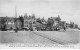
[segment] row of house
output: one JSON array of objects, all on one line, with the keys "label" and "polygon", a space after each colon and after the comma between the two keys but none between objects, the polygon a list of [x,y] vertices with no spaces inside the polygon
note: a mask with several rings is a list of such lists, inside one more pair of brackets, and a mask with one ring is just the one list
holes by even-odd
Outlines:
[{"label": "row of house", "polygon": [[[23,20],[25,22],[22,24],[22,22],[19,20],[19,18],[15,18],[15,17],[8,17],[6,16],[6,17],[0,17],[0,31],[4,27],[4,24],[6,26],[5,29],[7,29],[7,30],[10,29],[11,30],[11,29],[16,29],[16,26],[18,29],[22,29],[22,25],[23,25],[23,28],[30,28],[30,27],[35,27],[36,26],[36,19],[34,14],[32,16],[29,15],[29,16],[28,15],[24,15]],[[5,19],[5,21],[3,19]],[[3,21],[1,21],[2,19]],[[3,21],[4,21],[4,22]],[[1,27],[2,27],[2,28]]]},{"label": "row of house", "polygon": [[[12,30],[12,29],[16,29],[16,22],[17,22],[17,26],[19,29],[21,29],[21,24],[22,24],[20,20],[16,20],[16,18],[13,17],[8,17],[6,16],[6,17],[0,17],[0,30],[4,29],[3,30]],[[15,21],[16,20],[16,21]]]},{"label": "row of house", "polygon": [[[45,29],[43,28],[48,27],[46,26],[48,21],[45,20],[44,17],[42,19],[38,18],[36,18],[34,14],[30,15],[25,14],[23,18],[23,22],[24,20],[23,24],[20,19],[19,18],[11,17],[6,17],[8,16],[4,17],[0,17],[0,31],[3,27],[4,28],[5,25],[5,29],[9,30],[8,29],[12,30],[17,28],[16,27],[18,28],[16,29],[23,29],[21,28],[27,29],[31,29],[35,30],[37,28],[39,30],[41,30],[41,28]],[[58,26],[56,27],[63,26],[63,22],[65,27],[69,27],[71,25],[65,22],[66,21],[61,21],[61,20],[60,16],[56,17],[50,17],[49,20],[53,19],[54,22],[53,27],[54,27]],[[37,22],[38,19],[39,21],[40,19],[41,23]],[[5,22],[4,20],[1,19],[5,19]],[[4,21],[4,23],[2,22]],[[23,28],[22,26],[23,25]]]}]

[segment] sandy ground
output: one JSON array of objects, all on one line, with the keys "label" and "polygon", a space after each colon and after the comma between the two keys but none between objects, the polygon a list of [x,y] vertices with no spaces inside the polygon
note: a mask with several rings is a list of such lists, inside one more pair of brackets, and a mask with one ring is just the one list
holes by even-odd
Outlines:
[{"label": "sandy ground", "polygon": [[67,30],[66,32],[62,32],[52,31],[30,31],[32,32],[28,31],[20,31],[17,33],[16,33],[13,31],[2,31],[4,32],[0,31],[0,41],[1,45],[3,43],[31,43],[29,44],[33,43],[31,44],[36,43],[49,44],[66,44],[70,43],[68,44],[72,43],[75,44],[79,42],[79,35],[80,31],[74,30]]},{"label": "sandy ground", "polygon": [[17,33],[16,33],[13,31],[6,31],[8,32],[4,31],[6,32],[1,32],[0,35],[1,33],[1,37],[0,41],[1,39],[0,43],[33,43],[31,44],[36,43],[48,44],[52,44],[56,43],[46,38],[40,36],[28,31],[20,31]]},{"label": "sandy ground", "polygon": [[52,31],[44,31],[46,32],[42,31],[44,32],[40,31],[36,31],[32,33],[34,33],[41,36],[45,37],[51,40],[61,44],[75,44],[79,43],[80,39],[79,40],[80,31],[75,29],[69,29],[65,32],[61,31],[62,32]]}]

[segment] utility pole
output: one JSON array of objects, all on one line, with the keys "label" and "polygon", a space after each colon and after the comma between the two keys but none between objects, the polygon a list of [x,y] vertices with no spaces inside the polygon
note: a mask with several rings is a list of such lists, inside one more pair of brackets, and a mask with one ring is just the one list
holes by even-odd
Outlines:
[{"label": "utility pole", "polygon": [[16,23],[16,27],[15,32],[18,32],[17,27],[17,9],[15,5],[15,13]]}]

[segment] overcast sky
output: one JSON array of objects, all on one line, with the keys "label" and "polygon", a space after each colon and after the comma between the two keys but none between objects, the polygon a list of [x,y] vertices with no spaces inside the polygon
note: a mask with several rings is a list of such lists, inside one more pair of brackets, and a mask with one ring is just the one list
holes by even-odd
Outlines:
[{"label": "overcast sky", "polygon": [[67,21],[68,22],[72,21],[79,25],[80,27],[80,0],[0,0],[0,17],[3,16],[9,16],[10,17],[15,16],[15,6],[16,4],[18,15],[19,16],[20,15],[24,15],[26,12],[29,16],[29,14],[35,14],[37,18],[38,17],[43,17],[43,16],[47,19],[49,17],[54,16],[52,17],[57,17],[59,14],[60,16],[63,21]]}]

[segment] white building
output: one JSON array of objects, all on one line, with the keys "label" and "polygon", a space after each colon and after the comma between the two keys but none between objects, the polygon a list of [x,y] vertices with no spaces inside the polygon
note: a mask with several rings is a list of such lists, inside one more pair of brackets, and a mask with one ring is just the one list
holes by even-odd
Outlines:
[{"label": "white building", "polygon": [[28,17],[26,13],[24,16],[24,28],[28,28],[28,30],[31,26],[32,28],[35,27],[36,23],[36,20],[34,15],[30,16],[29,15]]}]

